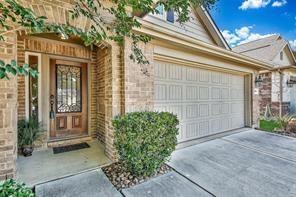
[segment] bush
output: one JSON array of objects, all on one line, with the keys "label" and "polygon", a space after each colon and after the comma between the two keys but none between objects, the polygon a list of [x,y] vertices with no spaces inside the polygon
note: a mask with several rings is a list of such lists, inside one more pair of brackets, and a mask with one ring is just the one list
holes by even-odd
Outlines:
[{"label": "bush", "polygon": [[7,180],[0,182],[0,196],[3,197],[34,197],[35,195],[30,188],[26,187],[25,184],[21,184],[16,182],[15,180],[11,179],[9,180]]},{"label": "bush", "polygon": [[285,131],[287,131],[287,128],[289,124],[295,117],[295,115],[284,115],[283,117],[279,117],[278,116],[277,121],[280,126],[280,128],[284,130]]},{"label": "bush", "polygon": [[276,129],[281,127],[281,125],[279,124],[277,120],[271,119],[260,119],[259,125],[260,129],[261,129],[265,131],[273,132]]},{"label": "bush", "polygon": [[18,123],[18,143],[19,147],[21,147],[29,145],[33,145],[33,143],[37,140],[41,133],[41,132],[45,131],[42,129],[42,125],[40,122],[39,123],[37,118],[32,118],[29,118],[29,120],[19,120]]},{"label": "bush", "polygon": [[113,121],[113,125],[115,129],[115,146],[120,157],[120,161],[123,162],[131,173],[138,176],[149,176],[156,172],[164,163],[175,149],[177,142],[178,129],[177,126],[179,122],[176,115],[166,112],[134,112],[128,114],[116,117]]}]

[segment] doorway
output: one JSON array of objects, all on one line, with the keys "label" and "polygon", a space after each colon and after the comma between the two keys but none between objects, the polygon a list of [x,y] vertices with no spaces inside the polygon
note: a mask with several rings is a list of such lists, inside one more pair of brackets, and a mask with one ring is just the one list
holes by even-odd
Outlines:
[{"label": "doorway", "polygon": [[50,62],[50,98],[49,102],[50,106],[50,139],[61,139],[79,136],[83,135],[87,135],[87,119],[88,115],[87,112],[88,108],[87,87],[87,64],[83,63],[67,61],[63,60],[51,59]]}]

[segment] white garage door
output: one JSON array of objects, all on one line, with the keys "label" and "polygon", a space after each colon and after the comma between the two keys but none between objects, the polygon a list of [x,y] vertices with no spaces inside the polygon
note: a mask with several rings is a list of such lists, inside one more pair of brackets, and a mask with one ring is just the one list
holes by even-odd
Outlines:
[{"label": "white garage door", "polygon": [[191,67],[156,61],[155,64],[155,91],[154,89],[155,107],[155,111],[168,111],[177,115],[180,121],[180,133],[178,137],[178,141],[181,142],[207,136],[235,129],[245,127],[244,118],[244,77],[239,75]]}]

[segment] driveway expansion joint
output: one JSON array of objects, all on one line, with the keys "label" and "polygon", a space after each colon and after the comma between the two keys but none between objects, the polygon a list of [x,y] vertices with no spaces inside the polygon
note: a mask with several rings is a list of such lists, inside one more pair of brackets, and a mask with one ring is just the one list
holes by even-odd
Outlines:
[{"label": "driveway expansion joint", "polygon": [[170,167],[171,167],[172,170],[187,180],[203,190],[214,197],[216,197],[216,195],[215,195],[200,185],[190,179],[186,176],[179,172],[174,168],[168,164],[166,164]]},{"label": "driveway expansion joint", "polygon": [[221,138],[221,140],[237,145],[246,149],[248,149],[258,153],[266,155],[279,159],[284,160],[290,162],[294,164],[296,164],[296,161],[294,160],[289,159],[284,157],[279,156],[275,154],[270,153],[265,151],[263,151],[259,149],[250,147],[251,146],[244,145],[237,142],[235,142],[231,140],[223,138]]}]

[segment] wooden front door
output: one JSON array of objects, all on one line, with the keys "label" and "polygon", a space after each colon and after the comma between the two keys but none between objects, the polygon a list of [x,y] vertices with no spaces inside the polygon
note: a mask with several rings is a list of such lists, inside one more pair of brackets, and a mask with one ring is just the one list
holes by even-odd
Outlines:
[{"label": "wooden front door", "polygon": [[50,138],[65,138],[80,135],[87,134],[87,64],[60,60],[51,59],[50,62],[50,130]]}]

